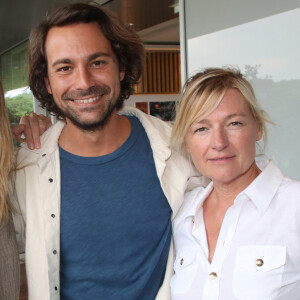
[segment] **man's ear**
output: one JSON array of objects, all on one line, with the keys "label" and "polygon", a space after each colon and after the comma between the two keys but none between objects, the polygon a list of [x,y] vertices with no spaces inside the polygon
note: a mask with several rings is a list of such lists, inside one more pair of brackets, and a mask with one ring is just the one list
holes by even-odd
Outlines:
[{"label": "man's ear", "polygon": [[119,78],[121,82],[124,78],[125,76],[125,71],[124,70],[120,70],[119,74]]},{"label": "man's ear", "polygon": [[44,77],[44,81],[48,92],[50,94],[52,94],[52,91],[49,79],[48,77]]}]

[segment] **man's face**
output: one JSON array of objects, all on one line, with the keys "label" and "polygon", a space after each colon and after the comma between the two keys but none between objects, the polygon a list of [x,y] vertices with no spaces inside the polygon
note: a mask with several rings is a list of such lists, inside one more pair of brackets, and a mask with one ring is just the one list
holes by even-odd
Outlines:
[{"label": "man's face", "polygon": [[53,95],[56,104],[64,114],[68,120],[80,128],[86,130],[92,130],[103,126],[109,118],[115,107],[120,91],[120,82],[124,77],[124,72],[120,71],[117,59],[111,48],[110,43],[103,34],[97,23],[77,23],[79,24],[68,25],[60,27],[52,27],[49,31],[46,38],[45,45],[48,68],[48,75],[45,79],[46,86],[49,93]]}]

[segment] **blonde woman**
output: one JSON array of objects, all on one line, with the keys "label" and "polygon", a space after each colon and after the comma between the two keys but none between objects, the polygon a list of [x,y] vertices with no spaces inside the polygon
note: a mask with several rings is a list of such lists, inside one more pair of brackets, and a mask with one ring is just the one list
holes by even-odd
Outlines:
[{"label": "blonde woman", "polygon": [[11,212],[12,206],[9,199],[10,189],[9,179],[11,170],[12,170],[14,159],[14,152],[11,133],[10,126],[7,114],[2,86],[0,81],[0,160],[0,299],[10,300],[19,299],[19,293],[20,277],[18,253],[15,233],[11,218]]},{"label": "blonde woman", "polygon": [[230,69],[208,69],[190,78],[185,87],[181,104],[174,127],[172,138],[173,147],[177,148],[190,157],[201,174],[210,178],[212,182],[205,188],[198,188],[187,194],[183,206],[173,222],[173,228],[176,253],[176,260],[174,266],[175,274],[171,281],[172,300],[207,300],[226,299],[271,300],[300,299],[300,182],[284,177],[273,161],[255,162],[256,143],[266,135],[265,117],[257,103],[251,85],[238,71]]}]

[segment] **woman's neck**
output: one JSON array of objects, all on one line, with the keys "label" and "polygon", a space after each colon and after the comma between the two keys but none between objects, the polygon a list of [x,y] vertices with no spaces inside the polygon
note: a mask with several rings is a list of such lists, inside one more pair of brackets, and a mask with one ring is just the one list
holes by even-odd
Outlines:
[{"label": "woman's neck", "polygon": [[230,206],[233,204],[234,200],[237,196],[240,193],[252,183],[255,179],[261,172],[257,166],[255,161],[248,170],[230,182],[219,182],[213,181],[214,185],[214,189],[212,193],[214,197],[213,198],[222,206]]}]

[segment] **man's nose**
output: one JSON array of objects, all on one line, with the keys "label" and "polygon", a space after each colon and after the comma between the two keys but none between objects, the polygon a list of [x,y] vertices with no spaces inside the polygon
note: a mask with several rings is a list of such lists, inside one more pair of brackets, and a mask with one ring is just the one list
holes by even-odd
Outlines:
[{"label": "man's nose", "polygon": [[76,74],[74,80],[74,85],[76,88],[77,89],[82,90],[86,89],[90,87],[94,84],[92,75],[90,73],[88,69],[84,67],[82,67],[77,69]]},{"label": "man's nose", "polygon": [[211,137],[211,146],[214,150],[221,151],[225,149],[228,145],[229,144],[228,139],[228,137],[225,129],[221,128],[218,128],[213,130],[213,133]]}]

